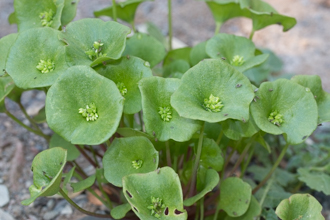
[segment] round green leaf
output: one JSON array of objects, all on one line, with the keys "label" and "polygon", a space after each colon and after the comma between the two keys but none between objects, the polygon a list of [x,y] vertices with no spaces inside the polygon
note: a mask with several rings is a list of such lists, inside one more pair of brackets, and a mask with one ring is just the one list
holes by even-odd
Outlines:
[{"label": "round green leaf", "polygon": [[15,11],[11,13],[8,17],[8,21],[10,25],[15,24],[17,24],[17,20],[16,16]]},{"label": "round green leaf", "polygon": [[[99,19],[87,18],[89,19],[82,19],[71,23],[66,27],[66,31],[60,35],[60,39],[67,43],[66,52],[66,59],[69,65],[87,65],[94,66],[99,64],[107,60],[112,59],[119,59],[124,51],[126,39],[127,34],[130,33],[130,29],[127,27],[116,22],[111,21],[105,22]],[[98,57],[92,57],[92,60],[86,52],[91,50],[95,50],[94,46],[94,42],[100,42],[104,46],[100,46],[99,49]]]},{"label": "round green leaf", "polygon": [[163,60],[166,54],[165,48],[164,45],[155,38],[146,34],[142,33],[137,33],[127,40],[126,47],[124,52],[123,55],[126,55],[139,57],[144,60],[149,62],[151,68],[152,68]]},{"label": "round green leaf", "polygon": [[38,123],[42,123],[46,122],[46,118],[45,107],[44,107],[40,109],[37,115],[33,117],[33,120]]},{"label": "round green leaf", "polygon": [[[116,130],[119,124],[121,118],[123,107],[123,98],[116,86],[112,81],[98,74],[88,66],[76,66],[68,69],[54,84],[48,91],[46,99],[46,116],[49,127],[66,140],[74,144],[81,144],[96,145],[104,142],[110,138]],[[83,108],[93,103],[95,104],[97,113],[99,117],[94,121],[87,121],[79,112],[79,108]]]},{"label": "round green leaf", "polygon": [[[263,82],[256,94],[261,99],[259,99],[251,104],[251,112],[256,125],[262,130],[268,133],[278,135],[283,134],[288,144],[298,144],[302,142],[316,129],[317,125],[318,110],[316,102],[310,89],[304,87],[287,79],[280,79],[273,82]],[[276,125],[269,121],[270,114],[275,111],[281,115],[284,122],[279,125]]]},{"label": "round green leaf", "polygon": [[128,203],[126,203],[115,207],[112,209],[111,210],[111,216],[115,219],[120,219],[124,218],[128,211],[129,212],[131,209],[131,205]]},{"label": "round green leaf", "polygon": [[202,189],[199,193],[192,197],[187,199],[183,201],[184,206],[190,206],[192,205],[205,196],[206,194],[214,189],[214,187],[216,187],[220,180],[219,175],[216,170],[210,169],[206,169],[206,170],[203,175],[199,178],[198,179],[198,185],[201,185]]},{"label": "round green leaf", "polygon": [[21,32],[32,28],[43,27],[42,22],[41,13],[52,11],[54,15],[52,17],[52,23],[48,26],[57,30],[61,24],[61,18],[62,12],[64,5],[64,0],[41,0],[43,1],[35,0],[15,0],[14,3],[15,14],[17,22],[19,32]]},{"label": "round green leaf", "polygon": [[142,78],[147,77],[151,77],[152,73],[151,69],[145,65],[145,61],[141,60],[142,59],[136,57],[128,56],[115,61],[109,61],[107,65],[105,66],[100,65],[96,70],[100,74],[110,79],[116,83],[117,87],[121,85],[125,87],[120,89],[126,88],[126,92],[123,96],[125,100],[124,101],[124,114],[133,114],[139,112],[142,108],[141,99],[141,95],[140,91],[138,87],[138,83]]},{"label": "round green leaf", "polygon": [[206,168],[211,168],[217,171],[221,171],[223,167],[224,161],[223,157],[222,156],[222,152],[220,148],[213,139],[205,138],[204,137],[203,142],[200,160],[200,165],[204,166]]},{"label": "round green leaf", "polygon": [[181,78],[184,73],[190,68],[190,66],[188,62],[184,60],[175,60],[169,64],[165,66],[164,65],[163,72],[163,77]]},{"label": "round green leaf", "polygon": [[[229,138],[233,140],[238,140],[244,137],[251,137],[259,131],[259,129],[257,125],[255,124],[254,120],[250,114],[249,120],[246,122],[245,123],[241,121],[229,119],[223,122],[222,125],[223,131],[225,135]],[[256,97],[255,100],[257,100]]]},{"label": "round green leaf", "polygon": [[[182,117],[205,121],[213,123],[223,121],[229,118],[248,121],[249,115],[249,106],[254,96],[252,86],[247,78],[228,64],[218,59],[207,59],[194,66],[185,73],[181,80],[181,84],[171,98],[171,104],[178,113]],[[218,97],[223,105],[223,107],[220,112],[210,112],[203,107],[206,98],[208,100],[211,95]]]},{"label": "round green leaf", "polygon": [[145,137],[137,137],[118,138],[113,141],[111,145],[106,152],[103,158],[104,174],[106,179],[115,186],[122,187],[122,178],[130,174],[139,173],[145,173],[153,171],[157,169],[159,160],[158,153],[155,149],[151,142]]},{"label": "round green leaf", "polygon": [[220,209],[222,209],[231,217],[237,217],[241,216],[245,213],[246,213],[250,205],[251,197],[251,191],[252,193],[251,187],[248,183],[242,182],[244,181],[239,178],[235,177],[231,177],[226,179],[221,183],[220,188],[220,198],[219,205]]},{"label": "round green leaf", "polygon": [[185,48],[181,48],[169,51],[164,59],[163,66],[167,66],[168,65],[176,60],[183,60],[187,62],[188,64],[190,61],[190,56],[191,48],[189,47],[183,47]]},{"label": "round green leaf", "polygon": [[[265,54],[255,56],[255,52],[256,48],[252,41],[244,37],[234,35],[226,34],[217,34],[209,40],[206,45],[206,53],[212,58],[216,58],[224,60],[238,70],[238,71],[243,72],[266,61],[269,55]],[[242,59],[242,62],[235,63],[235,59]]]},{"label": "round green leaf", "polygon": [[[133,174],[123,177],[123,192],[127,200],[131,205],[132,209],[135,213],[140,219],[149,220],[153,220],[157,218],[152,214],[152,210],[147,208],[152,205],[152,197],[161,199],[163,205],[164,203],[164,208],[158,208],[161,212],[158,219],[162,220],[167,219],[174,219],[187,220],[187,212],[183,208],[183,198],[180,180],[178,176],[171,167],[164,167],[155,171],[144,174]],[[176,210],[181,211],[180,215],[175,213]],[[168,213],[166,216],[165,211],[168,208]]]},{"label": "round green leaf", "polygon": [[204,41],[200,43],[193,47],[190,53],[190,64],[193,66],[197,64],[202,60],[208,58],[210,58],[209,57],[206,52],[206,47],[207,41]]},{"label": "round green leaf", "polygon": [[46,196],[51,196],[57,193],[59,189],[61,181],[62,173],[64,167],[66,162],[66,158],[67,154],[65,149],[58,147],[54,148],[43,151],[37,155],[34,159],[32,163],[31,169],[33,172],[33,185],[30,186],[29,189],[31,196],[30,198],[23,201],[22,202],[23,205],[28,205],[32,203],[37,197]]},{"label": "round green leaf", "polygon": [[[261,214],[261,207],[257,200],[254,196],[251,196],[251,201],[248,209],[241,217],[240,215],[239,220],[250,220],[254,219]],[[228,216],[224,219],[227,220],[237,220],[238,218],[236,217],[230,217]]]},{"label": "round green leaf", "polygon": [[[158,140],[162,141],[166,141],[170,139],[181,142],[185,141],[190,140],[193,135],[196,131],[200,129],[201,123],[198,121],[194,121],[190,119],[180,117],[178,113],[171,106],[170,102],[171,96],[177,89],[179,87],[180,81],[179,79],[175,79],[155,77],[148,77],[150,78],[145,78],[140,81],[139,86],[142,96],[143,120],[145,124],[146,132],[150,134],[155,136]],[[159,112],[164,108],[169,108],[169,116],[168,121],[162,118],[161,114]]]},{"label": "round green leaf", "polygon": [[330,175],[325,172],[327,171],[321,170],[321,172],[316,172],[309,168],[299,168],[298,171],[299,177],[298,175],[299,180],[305,183],[306,183],[306,185],[312,189],[317,191],[322,192],[326,195],[330,195]]},{"label": "round green leaf", "polygon": [[72,161],[78,158],[80,154],[79,150],[73,145],[65,140],[60,136],[58,134],[54,133],[51,138],[49,144],[49,148],[60,147],[67,150],[67,161]]},{"label": "round green leaf", "polygon": [[62,26],[66,26],[69,23],[75,18],[76,14],[77,7],[80,0],[64,0],[64,7],[62,12],[61,21]]},{"label": "round green leaf", "polygon": [[283,220],[290,220],[294,219],[305,220],[309,219],[318,220],[322,220],[326,219],[321,214],[322,207],[320,203],[312,196],[308,194],[296,194],[294,195],[293,195],[289,198],[282,201],[277,208],[275,212],[277,216]]},{"label": "round green leaf", "polygon": [[330,121],[330,94],[324,91],[322,87],[321,78],[317,75],[296,75],[298,76],[294,76],[291,80],[305,87],[310,89],[313,94],[318,106],[318,121],[319,123],[328,122]]},{"label": "round green leaf", "polygon": [[95,183],[96,175],[94,174],[85,179],[78,182],[72,183],[71,184],[72,189],[73,187],[73,191],[74,193],[82,191],[90,187]]},{"label": "round green leaf", "polygon": [[[136,11],[138,7],[141,3],[147,1],[151,1],[149,0],[126,0],[128,1],[121,2],[116,4],[115,9],[116,7],[116,17],[128,23],[134,24],[134,20]],[[95,11],[94,14],[95,17],[106,16],[113,18],[113,10],[112,6],[110,6],[99,11]]]},{"label": "round green leaf", "polygon": [[[64,43],[58,40],[58,35],[60,32],[51,28],[45,27],[43,28],[36,28],[30,29],[19,34],[15,43],[11,48],[7,59],[6,70],[13,79],[16,85],[21,88],[32,88],[51,86],[57,78],[67,69],[65,58],[65,48]],[[54,63],[53,71],[43,73],[37,69],[37,66],[42,60],[46,61],[49,60]]]},{"label": "round green leaf", "polygon": [[6,70],[5,69],[6,65],[6,61],[9,51],[11,47],[15,42],[17,38],[18,34],[14,33],[16,34],[10,34],[1,38],[0,41],[0,52],[1,50],[0,57],[0,71]]}]

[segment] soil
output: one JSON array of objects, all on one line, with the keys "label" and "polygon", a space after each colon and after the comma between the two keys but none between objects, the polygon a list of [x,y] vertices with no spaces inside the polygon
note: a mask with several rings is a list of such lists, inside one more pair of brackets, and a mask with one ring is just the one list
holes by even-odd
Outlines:
[{"label": "soil", "polygon": [[[281,26],[273,25],[257,32],[253,40],[258,47],[272,49],[284,62],[284,72],[298,74],[317,74],[321,77],[324,89],[330,92],[330,30],[329,26],[330,18],[330,0],[265,0],[281,13],[287,15],[295,17],[298,22],[294,28],[287,32],[282,32]],[[62,200],[55,198],[43,198],[26,207],[21,205],[20,201],[29,197],[28,187],[32,184],[32,173],[29,166],[37,153],[47,148],[47,143],[41,138],[27,131],[18,125],[4,114],[0,114],[0,182],[9,188],[10,202],[0,209],[10,214],[16,219],[47,219],[46,215],[58,208],[58,214],[51,219],[69,219],[73,220],[80,219],[84,216],[75,210],[68,214],[60,214],[66,204],[60,204]],[[173,0],[173,32],[175,37],[189,46],[193,46],[200,42],[213,36],[215,25],[211,14],[206,4],[202,1],[182,0]],[[168,33],[167,18],[167,0],[156,0],[152,2],[144,2],[139,8],[136,15],[137,24],[151,21],[161,28],[164,34]],[[88,17],[93,17],[93,11],[102,9],[110,4],[111,0],[80,0],[78,7],[77,15],[75,20]],[[16,32],[16,25],[9,25],[7,21],[8,16],[13,10],[12,0],[0,0],[0,37]],[[249,36],[252,25],[248,19],[238,18],[229,21],[221,27],[221,32],[230,33],[242,36]],[[44,104],[45,94],[39,91],[29,91],[24,94],[22,101],[30,115],[35,115]],[[82,193],[77,200],[85,209],[102,211],[104,207],[91,204],[86,195]],[[18,105],[6,99],[9,110],[26,124],[30,125],[28,121],[20,111]],[[45,123],[40,126],[47,134],[52,133]],[[91,167],[85,166],[86,171]]]}]

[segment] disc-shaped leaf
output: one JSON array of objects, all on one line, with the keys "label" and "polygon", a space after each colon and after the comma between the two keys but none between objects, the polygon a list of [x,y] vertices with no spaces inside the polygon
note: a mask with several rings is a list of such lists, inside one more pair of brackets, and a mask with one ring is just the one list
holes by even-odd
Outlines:
[{"label": "disc-shaped leaf", "polygon": [[64,0],[64,7],[62,12],[61,21],[61,25],[64,26],[65,26],[69,23],[75,18],[76,14],[77,7],[80,0]]},{"label": "disc-shaped leaf", "polygon": [[131,209],[131,205],[128,203],[126,203],[115,207],[112,209],[111,210],[111,216],[115,219],[120,219],[124,218],[128,211],[129,212]]},{"label": "disc-shaped leaf", "polygon": [[[148,220],[152,220],[156,219],[155,215],[152,215],[152,210],[160,213],[158,219],[162,220],[167,219],[178,219],[187,220],[187,212],[183,208],[183,198],[181,186],[179,178],[172,168],[164,167],[158,170],[144,174],[133,174],[123,177],[123,191],[126,198],[131,205],[134,212],[141,219]],[[159,206],[152,208],[152,198],[161,200],[163,207]],[[176,214],[177,211],[181,212],[180,214]]]},{"label": "disc-shaped leaf", "polygon": [[163,66],[169,65],[170,63],[175,61],[176,60],[183,60],[187,62],[188,64],[190,61],[190,56],[191,48],[189,47],[183,47],[185,48],[181,48],[169,51],[164,59]]},{"label": "disc-shaped leaf", "polygon": [[31,196],[30,198],[22,201],[22,205],[28,205],[32,203],[37,197],[46,196],[51,196],[57,193],[59,189],[62,175],[62,171],[64,167],[66,162],[66,158],[67,154],[65,149],[58,147],[46,150],[45,150],[34,157],[31,168],[33,172],[33,185],[30,186],[29,189]]},{"label": "disc-shaped leaf", "polygon": [[326,195],[330,195],[330,175],[329,175],[325,172],[324,171],[318,172],[313,171],[308,168],[299,168],[298,171],[299,177],[298,177],[300,181],[304,182],[309,187],[314,190],[321,192],[322,192]]},{"label": "disc-shaped leaf", "polygon": [[207,41],[203,41],[192,48],[190,52],[190,64],[193,66],[200,62],[200,61],[204,59],[209,58],[208,54],[206,52],[206,47]]},{"label": "disc-shaped leaf", "polygon": [[206,169],[206,170],[202,176],[196,180],[200,183],[196,183],[202,187],[199,193],[194,196],[187,199],[183,201],[184,206],[190,206],[192,205],[205,196],[206,194],[214,189],[214,187],[216,187],[220,180],[219,175],[216,170],[210,169]]},{"label": "disc-shaped leaf", "polygon": [[330,121],[330,94],[324,91],[322,87],[321,78],[317,75],[297,75],[292,78],[293,81],[305,87],[310,89],[313,94],[318,106],[318,121],[319,123],[328,122]]},{"label": "disc-shaped leaf", "polygon": [[123,54],[124,55],[134,56],[139,57],[144,60],[149,62],[151,68],[152,68],[163,60],[166,54],[165,48],[163,44],[153,37],[143,33],[137,33],[127,40],[127,41],[125,50]]},{"label": "disc-shaped leaf", "polygon": [[[261,214],[261,207],[257,200],[254,196],[251,196],[251,201],[248,209],[241,217],[240,215],[239,220],[252,220],[254,219]],[[230,217],[228,216],[224,219],[227,220],[237,220],[238,218],[236,217]]]},{"label": "disc-shaped leaf", "polygon": [[248,209],[250,205],[251,197],[251,187],[248,183],[242,182],[244,181],[239,178],[235,177],[231,177],[226,179],[221,183],[220,188],[220,196],[219,207],[225,211],[230,217],[238,217],[243,215]]},{"label": "disc-shaped leaf", "polygon": [[[116,86],[112,81],[98,74],[88,66],[76,66],[68,69],[54,84],[48,91],[46,99],[46,116],[49,127],[66,140],[74,144],[83,144],[94,145],[102,143],[109,139],[116,130],[122,115],[123,105],[123,98]],[[79,111],[80,108],[85,109],[87,105],[90,105],[94,103],[96,108],[97,119],[88,121]]]},{"label": "disc-shaped leaf", "polygon": [[[171,104],[176,111],[183,117],[210,122],[218,122],[223,121],[229,118],[241,120],[248,120],[249,116],[249,105],[254,96],[252,86],[247,78],[241,73],[228,64],[218,59],[207,59],[194,66],[185,73],[181,80],[181,84],[171,98]],[[217,101],[223,105],[219,112],[208,111],[203,105],[205,105],[205,100],[210,99],[211,95],[218,99]]]},{"label": "disc-shaped leaf", "polygon": [[[88,19],[82,19],[71,23],[66,27],[66,31],[60,35],[60,39],[67,43],[66,52],[66,59],[69,65],[87,65],[94,66],[110,59],[119,59],[124,51],[127,33],[131,32],[129,28],[116,22],[111,21],[105,22],[99,19],[86,18]],[[94,47],[95,42],[97,42],[102,45]],[[89,53],[97,51],[94,56]]]},{"label": "disc-shaped leaf", "polygon": [[200,160],[200,165],[204,166],[206,168],[211,168],[217,171],[221,171],[223,167],[224,161],[222,154],[222,152],[220,148],[213,139],[205,138],[204,137],[202,148]]},{"label": "disc-shaped leaf", "polygon": [[106,179],[115,186],[122,187],[122,178],[130,174],[139,173],[147,173],[153,171],[157,169],[159,160],[158,153],[155,149],[151,142],[145,137],[137,137],[118,138],[113,141],[111,145],[106,152],[103,158],[104,174]]},{"label": "disc-shaped leaf", "polygon": [[180,83],[180,79],[175,79],[155,77],[148,77],[150,78],[145,78],[140,81],[139,86],[142,95],[142,99],[143,117],[145,125],[146,132],[150,134],[155,136],[158,140],[162,141],[166,141],[170,139],[181,142],[185,141],[190,140],[192,136],[196,131],[200,129],[201,122],[185,118],[180,117],[178,113],[172,107],[170,103],[171,96],[178,88]]},{"label": "disc-shaped leaf", "polygon": [[[229,119],[223,122],[222,125],[223,131],[225,135],[229,138],[233,140],[238,140],[244,137],[251,137],[259,131],[259,129],[255,123],[250,113],[249,121],[245,122]],[[256,97],[255,100],[257,100]]]},{"label": "disc-shaped leaf", "polygon": [[[64,5],[64,0],[45,0],[41,1],[37,0],[15,0],[14,3],[15,14],[19,32],[21,32],[31,28],[43,27],[44,26],[50,27],[56,29],[60,28],[61,22],[61,17]],[[42,21],[45,17],[50,16],[48,23],[43,25]],[[46,15],[42,13],[50,13]]]},{"label": "disc-shaped leaf", "polygon": [[[116,4],[116,14],[117,18],[118,18],[129,23],[134,23],[135,14],[138,7],[141,3],[147,1],[152,1],[150,0],[126,0],[128,1],[121,2]],[[112,18],[113,18],[113,6],[111,6],[98,11],[96,11],[94,12],[94,16],[97,17],[104,16],[108,16]]]},{"label": "disc-shaped leaf", "polygon": [[308,194],[296,194],[294,195],[293,195],[287,199],[283,200],[276,209],[276,215],[283,220],[290,220],[294,219],[305,220],[309,219],[318,220],[322,220],[326,219],[321,214],[322,207],[320,203],[312,196]]},{"label": "disc-shaped leaf", "polygon": [[60,147],[67,150],[67,159],[68,161],[72,161],[78,158],[80,154],[79,150],[73,145],[65,140],[60,136],[58,134],[54,133],[51,138],[49,144],[49,148]]},{"label": "disc-shaped leaf", "polygon": [[130,56],[131,57],[124,57],[118,60],[113,61],[109,61],[106,66],[101,65],[95,70],[99,73],[115,82],[121,93],[125,99],[124,102],[124,114],[133,114],[139,112],[142,108],[141,99],[141,95],[140,91],[138,87],[138,83],[143,77],[152,77],[152,72],[148,65],[147,67],[144,61],[139,58]]},{"label": "disc-shaped leaf", "polygon": [[[251,112],[256,125],[262,130],[268,133],[278,135],[283,134],[288,144],[298,144],[302,142],[316,129],[318,113],[317,105],[313,95],[310,89],[304,87],[287,79],[280,79],[273,82],[263,82],[256,94],[261,99],[259,99],[251,104]],[[279,117],[280,118],[275,120],[274,117]],[[270,115],[274,113],[274,116]]]},{"label": "disc-shaped leaf", "polygon": [[190,68],[190,66],[188,62],[184,60],[175,60],[169,64],[165,66],[164,65],[163,72],[163,77],[180,78],[181,78],[184,73]]},{"label": "disc-shaped leaf", "polygon": [[243,72],[266,61],[269,55],[265,54],[255,56],[255,51],[256,49],[254,43],[250,40],[244,37],[234,35],[226,34],[218,34],[213,37],[207,41],[206,48],[206,53],[212,58],[218,59],[222,59],[227,62],[235,68],[241,72]]},{"label": "disc-shaped leaf", "polygon": [[73,191],[74,193],[82,191],[90,187],[95,183],[96,175],[94,174],[85,179],[78,182],[72,183],[71,184],[72,189],[73,187]]},{"label": "disc-shaped leaf", "polygon": [[[52,85],[59,76],[68,68],[65,59],[65,44],[57,39],[60,32],[51,28],[45,27],[43,28],[36,28],[30,29],[19,34],[15,43],[11,48],[7,59],[6,70],[13,79],[16,85],[21,88],[33,88],[44,87]],[[49,60],[53,64],[49,72],[44,72],[36,68],[38,67],[42,60],[46,62]]]}]

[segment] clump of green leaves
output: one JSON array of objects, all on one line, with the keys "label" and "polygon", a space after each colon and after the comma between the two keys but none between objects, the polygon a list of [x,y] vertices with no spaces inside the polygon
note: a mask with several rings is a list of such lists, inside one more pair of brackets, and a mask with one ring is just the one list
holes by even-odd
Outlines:
[{"label": "clump of green leaves", "polygon": [[41,73],[45,73],[52,72],[55,68],[55,63],[50,59],[46,60],[47,61],[43,60],[40,60],[40,61],[36,67],[40,72],[41,70]]},{"label": "clump of green leaves", "polygon": [[157,217],[155,218],[160,218],[162,213],[164,210],[166,206],[163,202],[162,199],[158,198],[156,198],[152,196],[151,199],[151,205],[150,205],[147,207],[150,211],[151,209],[151,215]]},{"label": "clump of green leaves", "polygon": [[95,121],[97,120],[99,116],[97,112],[97,109],[95,103],[91,103],[90,105],[86,105],[86,108],[79,108],[79,112],[85,119],[86,117],[86,121]]},{"label": "clump of green leaves", "polygon": [[39,18],[40,16],[42,26],[47,27],[51,27],[52,23],[53,25],[53,20],[54,12],[51,8],[49,11],[47,11],[40,13]]},{"label": "clump of green leaves", "polygon": [[205,97],[203,106],[207,111],[217,113],[215,112],[220,112],[223,107],[224,106],[220,100],[220,98],[215,96],[214,97],[212,93],[209,97],[210,98],[206,98]]}]

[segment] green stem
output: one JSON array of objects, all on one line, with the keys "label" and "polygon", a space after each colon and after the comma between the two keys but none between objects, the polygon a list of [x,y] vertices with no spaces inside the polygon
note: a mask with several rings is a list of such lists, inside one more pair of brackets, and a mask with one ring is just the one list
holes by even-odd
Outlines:
[{"label": "green stem", "polygon": [[199,164],[202,149],[203,137],[204,130],[205,124],[205,122],[203,122],[200,132],[198,145],[197,150],[197,152],[193,169],[192,174],[191,184],[190,187],[189,196],[190,198],[193,194],[195,186],[196,179],[197,175],[197,171]]},{"label": "green stem", "polygon": [[254,151],[255,147],[254,149],[254,145],[250,150],[248,157],[248,158],[244,164],[241,170],[241,174],[240,177],[243,177],[248,166],[252,158]]},{"label": "green stem", "polygon": [[172,6],[171,2],[172,4],[171,0],[168,0],[168,18],[169,34],[169,50],[172,50],[172,39],[173,35],[172,30],[172,9],[171,4]]},{"label": "green stem", "polygon": [[224,176],[225,171],[227,166],[229,163],[231,158],[236,150],[234,149],[232,149],[230,153],[226,159],[222,170],[221,173],[221,178],[225,177]]},{"label": "green stem", "polygon": [[250,34],[249,38],[251,41],[253,37],[255,32],[253,29],[252,32]]},{"label": "green stem", "polygon": [[80,152],[91,164],[92,165],[96,168],[98,167],[96,163],[91,159],[83,149],[83,148],[78,145],[75,145],[75,147],[79,150],[77,151],[81,151]]},{"label": "green stem", "polygon": [[116,6],[116,1],[114,0],[112,0],[112,10],[113,16],[112,16],[114,21],[118,22],[117,21],[117,17]]},{"label": "green stem", "polygon": [[274,178],[271,178],[268,183],[260,200],[260,206],[261,208],[263,204],[268,193],[273,182]]},{"label": "green stem", "polygon": [[110,215],[106,215],[90,212],[84,209],[83,209],[77,205],[74,201],[70,199],[68,195],[60,188],[59,191],[60,193],[63,197],[65,199],[74,207],[81,212],[87,215],[88,215],[101,218],[108,218],[108,219],[112,217]]},{"label": "green stem", "polygon": [[100,167],[98,161],[96,157],[96,154],[94,149],[91,145],[89,146],[91,153],[92,151],[93,158],[97,166]]},{"label": "green stem", "polygon": [[29,131],[46,139],[47,143],[48,142],[50,141],[50,137],[47,135],[46,135],[43,133],[33,129],[23,123],[13,115],[7,110],[5,112],[7,115],[9,117],[14,121]]},{"label": "green stem", "polygon": [[217,220],[218,218],[218,216],[220,209],[218,202],[219,204],[219,200],[216,205],[216,209],[215,214],[213,220]]},{"label": "green stem", "polygon": [[175,172],[179,171],[177,170],[178,168],[178,156],[174,155],[173,158],[173,166],[172,167]]},{"label": "green stem", "polygon": [[36,128],[36,130],[40,131],[41,132],[40,128],[38,126],[33,120],[27,113],[25,108],[24,107],[21,102],[18,102],[18,104],[21,110],[27,119],[28,119],[32,126]]},{"label": "green stem", "polygon": [[222,25],[222,22],[216,22],[216,26],[214,35],[218,34]]},{"label": "green stem", "polygon": [[219,145],[221,141],[223,134],[223,132],[222,129],[216,141],[217,145]]},{"label": "green stem", "polygon": [[267,175],[258,185],[258,186],[253,189],[252,194],[255,194],[268,180],[279,165],[285,155],[286,152],[289,146],[289,144],[286,144],[282,150],[277,160],[273,166],[272,168]]},{"label": "green stem", "polygon": [[130,23],[135,34],[137,32],[136,29],[135,25],[134,20]]},{"label": "green stem", "polygon": [[165,142],[166,148],[166,152],[167,166],[172,167],[171,156],[169,144],[169,141],[167,141]]},{"label": "green stem", "polygon": [[248,152],[249,149],[253,142],[253,140],[249,142],[245,148],[239,158],[236,162],[233,168],[229,174],[229,176],[233,175],[233,174],[241,163],[245,157],[247,152]]},{"label": "green stem", "polygon": [[142,116],[142,112],[141,110],[138,114],[140,122],[141,128],[142,131],[143,129],[143,121]]},{"label": "green stem", "polygon": [[107,202],[107,207],[111,210],[113,207],[112,203],[109,197],[104,190],[102,186],[102,182],[100,178],[100,175],[98,175],[99,169],[97,169],[96,174],[96,178],[98,183],[99,189],[106,200]]},{"label": "green stem", "polygon": [[200,201],[200,220],[204,220],[204,197],[202,197]]}]

